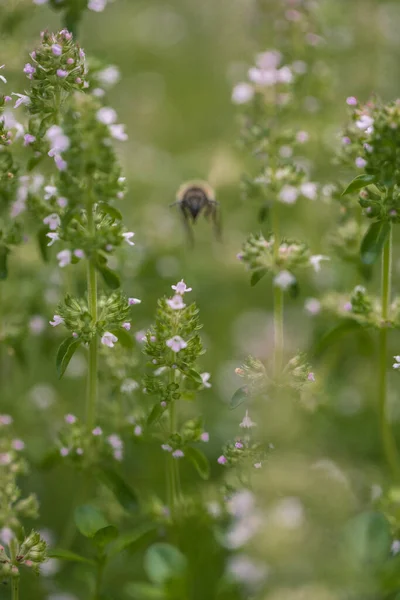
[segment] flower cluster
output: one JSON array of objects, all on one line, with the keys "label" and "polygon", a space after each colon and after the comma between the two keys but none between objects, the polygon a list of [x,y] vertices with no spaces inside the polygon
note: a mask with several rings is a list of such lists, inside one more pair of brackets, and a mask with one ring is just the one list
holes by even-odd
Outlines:
[{"label": "flower cluster", "polygon": [[75,415],[67,414],[65,417],[65,426],[59,433],[58,447],[55,452],[57,456],[70,461],[79,469],[84,470],[103,463],[107,459],[112,458],[118,461],[122,461],[124,452],[124,444],[119,434],[115,433],[105,434],[102,428],[98,426],[94,427],[92,431],[88,433],[87,428]]},{"label": "flower cluster", "polygon": [[[211,386],[208,373],[199,373],[196,369],[197,358],[204,353],[199,335],[200,326],[197,307],[194,303],[186,305],[184,295],[192,290],[182,280],[172,287],[175,293],[170,299],[166,298],[160,299],[155,324],[147,334],[144,352],[151,359],[152,373],[147,375],[144,382],[146,394],[158,396],[158,402],[152,408],[147,421],[149,426],[168,414],[170,418],[170,427],[167,434],[163,433],[163,443],[160,447],[174,458],[182,458],[187,455],[196,465],[200,451],[189,445],[194,442],[207,442],[209,438],[208,432],[204,431],[202,419],[190,420],[178,428],[173,417],[177,402],[181,399],[193,399],[194,392]],[[203,456],[202,461],[207,461]]]},{"label": "flower cluster", "polygon": [[66,99],[70,97],[73,90],[82,90],[85,86],[85,54],[73,40],[73,35],[65,29],[56,34],[43,31],[41,45],[30,54],[31,62],[26,63],[24,71],[31,83],[30,89],[25,96],[16,94],[19,98],[16,104],[16,108],[21,104],[27,105],[30,114],[39,117],[33,121],[36,128],[28,133],[34,137],[43,135],[45,127],[57,123],[59,112]]},{"label": "flower cluster", "polygon": [[300,269],[309,267],[313,268],[315,272],[319,272],[321,268],[321,262],[330,258],[322,255],[311,255],[310,251],[305,243],[297,242],[288,240],[281,243],[277,250],[275,247],[275,240],[273,234],[266,240],[262,234],[255,235],[251,234],[246,241],[243,246],[242,252],[238,254],[238,259],[242,261],[252,273],[252,284],[257,283],[265,274],[270,273],[274,276],[274,285],[284,290],[289,290],[292,292],[297,292],[297,280],[294,272]]},{"label": "flower cluster", "polygon": [[295,69],[289,65],[282,65],[283,58],[280,52],[272,50],[261,53],[256,56],[255,65],[249,68],[248,73],[248,82],[242,82],[237,84],[234,88],[232,94],[232,101],[236,104],[246,104],[257,98],[258,95],[262,97],[262,101],[268,104],[286,105],[290,99],[289,91],[296,75]]},{"label": "flower cluster", "polygon": [[147,333],[144,351],[151,359],[152,364],[156,366],[157,370],[164,367],[171,368],[179,371],[184,377],[188,374],[198,358],[203,352],[201,341],[198,333],[201,328],[198,315],[198,309],[194,303],[187,305],[184,301],[184,294],[190,291],[182,281],[172,288],[177,293],[170,299],[164,298],[159,301],[155,325]]},{"label": "flower cluster", "polygon": [[[8,255],[12,246],[19,245],[22,241],[22,228],[20,222],[12,217],[12,207],[18,196],[19,181],[18,174],[19,170],[12,153],[9,147],[12,141],[13,137],[12,131],[9,129],[4,112],[6,97],[0,94],[0,144],[1,148],[0,157],[0,280],[6,278],[7,274],[7,261]],[[4,80],[4,76],[0,77]]]},{"label": "flower cluster", "polygon": [[0,415],[0,427],[2,435],[0,439],[0,478],[2,482],[0,493],[0,527],[6,527],[15,532],[19,532],[21,526],[20,521],[21,518],[37,518],[38,514],[38,502],[35,495],[32,494],[24,498],[21,497],[22,493],[18,486],[16,481],[19,476],[27,473],[28,468],[26,462],[21,456],[21,452],[25,446],[22,440],[12,438],[8,430],[12,423],[12,418],[8,415]]},{"label": "flower cluster", "polygon": [[74,338],[84,343],[88,343],[94,336],[99,336],[104,345],[111,347],[118,341],[118,335],[130,330],[130,305],[128,300],[121,292],[115,292],[108,296],[103,295],[99,298],[98,313],[97,319],[94,318],[90,311],[87,301],[83,299],[71,297],[68,293],[63,302],[58,305],[57,309],[57,313],[49,323],[54,327],[64,324],[68,330],[72,333]]},{"label": "flower cluster", "polygon": [[18,568],[22,565],[33,569],[39,575],[39,566],[47,560],[47,545],[38,532],[32,531],[29,535],[22,540],[22,542],[18,542],[16,538],[12,538],[9,545],[9,554],[4,547],[0,545],[0,575],[4,577],[18,577],[19,573]]}]

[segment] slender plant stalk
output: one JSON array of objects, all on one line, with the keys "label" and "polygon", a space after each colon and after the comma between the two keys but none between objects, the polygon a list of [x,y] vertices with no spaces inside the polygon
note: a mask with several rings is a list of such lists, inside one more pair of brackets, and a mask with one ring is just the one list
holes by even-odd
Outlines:
[{"label": "slender plant stalk", "polygon": [[[282,369],[284,343],[283,324],[284,302],[283,290],[274,284],[274,367],[275,377],[278,377]],[[276,202],[272,211],[272,221],[274,241],[274,258],[276,262],[279,257],[280,237],[279,207]]]},{"label": "slender plant stalk", "polygon": [[[176,459],[175,460],[171,453],[168,457],[169,467],[168,465],[169,479],[169,497],[170,507],[172,512],[175,510],[177,499],[178,492],[177,487],[178,485],[177,480]],[[170,404],[169,411],[169,417],[170,421],[169,425],[171,434],[175,433],[176,427],[176,400],[172,400]]]},{"label": "slender plant stalk", "polygon": [[93,600],[99,600],[100,598],[104,572],[105,566],[105,561],[102,557],[98,562],[97,567],[97,569],[95,585],[93,597]]},{"label": "slender plant stalk", "polygon": [[391,295],[391,273],[392,251],[392,227],[383,250],[382,261],[381,286],[382,315],[382,326],[379,332],[379,408],[380,426],[384,452],[389,465],[393,473],[396,477],[400,477],[400,466],[398,453],[395,440],[388,420],[387,407],[387,371],[388,349],[388,330],[384,323],[388,320]]},{"label": "slender plant stalk", "polygon": [[[88,371],[87,394],[87,425],[90,432],[95,425],[96,419],[96,414],[98,391],[98,343],[97,336],[94,336],[89,345],[89,360]],[[87,282],[89,310],[93,321],[97,321],[97,272],[93,263],[89,258],[87,269]],[[89,230],[93,232],[94,226],[93,208],[91,204],[88,208],[88,224]]]},{"label": "slender plant stalk", "polygon": [[11,581],[12,595],[12,600],[19,600],[19,577],[12,577]]}]

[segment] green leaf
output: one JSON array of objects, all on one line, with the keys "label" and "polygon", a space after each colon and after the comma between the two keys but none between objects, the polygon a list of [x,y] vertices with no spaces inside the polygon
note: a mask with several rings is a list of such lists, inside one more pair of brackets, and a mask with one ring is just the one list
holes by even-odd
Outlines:
[{"label": "green leaf", "polygon": [[120,279],[118,274],[113,271],[105,265],[97,263],[96,267],[102,276],[105,283],[109,288],[114,290],[119,288],[121,284]]},{"label": "green leaf", "polygon": [[74,354],[80,345],[81,344],[81,340],[70,337],[64,340],[59,347],[57,352],[56,359],[56,366],[58,377],[61,379],[66,370],[71,359]]},{"label": "green leaf", "polygon": [[121,535],[115,541],[110,548],[108,554],[111,557],[116,555],[121,552],[126,551],[132,554],[142,550],[145,547],[156,540],[158,536],[158,527],[152,523],[147,523],[138,527],[134,530]]},{"label": "green leaf", "polygon": [[390,525],[387,519],[382,513],[376,512],[366,512],[358,515],[347,524],[344,534],[344,549],[348,562],[355,567],[364,569],[368,565],[371,567],[378,566],[385,562],[390,556],[390,552],[392,540]]},{"label": "green leaf", "polygon": [[188,369],[190,370],[184,372],[185,375],[193,381],[199,385],[203,385],[203,381],[200,374],[194,369]]},{"label": "green leaf", "polygon": [[342,194],[342,196],[355,192],[375,182],[376,178],[374,175],[362,174],[356,177],[345,189]]},{"label": "green leaf", "polygon": [[0,247],[0,280],[3,280],[7,278],[8,274],[8,267],[7,262],[9,251],[10,253],[9,248],[3,245],[1,246]]},{"label": "green leaf", "polygon": [[118,328],[120,329],[113,329],[109,330],[118,338],[118,341],[122,346],[123,347],[127,349],[132,349],[134,345],[134,343],[132,335],[126,330],[122,328]]},{"label": "green leaf", "polygon": [[150,413],[147,419],[147,425],[149,426],[157,422],[160,418],[164,412],[164,410],[160,403],[157,403],[153,408]]},{"label": "green leaf", "polygon": [[183,574],[187,566],[187,558],[182,554],[178,548],[166,543],[156,543],[147,550],[144,559],[144,567],[149,579],[156,584],[162,584],[168,580]]},{"label": "green leaf", "polygon": [[101,548],[103,548],[113,541],[118,537],[118,529],[111,525],[110,525],[98,530],[95,534],[93,538],[94,543]]},{"label": "green leaf", "polygon": [[184,452],[186,457],[190,460],[201,477],[205,480],[209,479],[210,473],[210,466],[209,461],[205,454],[199,449],[194,447],[186,447]]},{"label": "green leaf", "polygon": [[86,537],[93,538],[98,531],[109,526],[103,514],[95,507],[91,505],[81,505],[76,508],[74,512],[74,517],[75,523],[79,531]]},{"label": "green leaf", "polygon": [[137,510],[138,506],[138,500],[136,494],[120,475],[113,469],[104,467],[99,469],[97,472],[97,476],[102,483],[111,490],[123,508],[131,512]]},{"label": "green leaf", "polygon": [[334,344],[338,342],[344,335],[352,331],[362,329],[362,325],[354,319],[343,319],[340,323],[329,330],[317,343],[313,349],[312,355],[315,357],[319,357],[325,350],[329,348]]},{"label": "green leaf", "polygon": [[154,586],[148,583],[142,583],[129,583],[125,586],[124,590],[127,595],[137,600],[165,600],[166,598],[165,594],[162,588]]},{"label": "green leaf", "polygon": [[243,403],[248,399],[248,388],[247,386],[243,386],[237,390],[236,391],[233,395],[230,402],[230,408],[233,409],[237,407]]},{"label": "green leaf", "polygon": [[53,558],[74,562],[85,563],[94,566],[95,562],[74,552],[68,550],[62,549],[50,549],[47,553],[48,557]]},{"label": "green leaf", "polygon": [[373,264],[379,257],[390,231],[390,223],[386,221],[379,221],[371,224],[362,241],[361,246],[361,259],[364,264],[369,265]]},{"label": "green leaf", "polygon": [[257,270],[252,273],[250,281],[251,286],[253,287],[265,276],[268,271],[266,268],[262,268]]},{"label": "green leaf", "polygon": [[109,204],[102,202],[101,201],[98,205],[99,208],[103,213],[108,215],[114,219],[114,220],[118,220],[122,221],[122,215],[119,210],[115,207]]}]

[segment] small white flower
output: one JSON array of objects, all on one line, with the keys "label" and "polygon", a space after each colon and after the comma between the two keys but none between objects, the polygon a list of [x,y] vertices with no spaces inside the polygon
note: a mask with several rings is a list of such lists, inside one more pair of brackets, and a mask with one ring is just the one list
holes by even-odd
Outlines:
[{"label": "small white flower", "polygon": [[119,69],[115,66],[111,65],[98,72],[96,76],[99,82],[106,87],[115,85],[120,79],[120,74]]},{"label": "small white flower", "polygon": [[128,378],[123,381],[119,390],[123,393],[129,394],[139,388],[139,385],[135,380]]},{"label": "small white flower", "polygon": [[296,140],[297,142],[302,144],[307,142],[309,140],[309,136],[308,132],[304,131],[299,131],[296,135]]},{"label": "small white flower", "polygon": [[249,80],[258,85],[268,87],[272,86],[276,84],[278,79],[278,72],[274,69],[260,69],[255,67],[249,68],[248,74]]},{"label": "small white flower", "polygon": [[48,185],[44,187],[44,192],[45,192],[44,196],[44,200],[46,200],[46,201],[57,195],[57,189],[55,186],[51,185]]},{"label": "small white flower", "polygon": [[312,182],[308,182],[301,184],[300,189],[301,194],[305,197],[311,200],[315,200],[317,196],[317,190],[318,192],[317,184]]},{"label": "small white flower", "polygon": [[128,136],[126,132],[125,131],[125,125],[123,124],[114,124],[109,126],[110,133],[113,138],[119,141],[126,141],[128,140]]},{"label": "small white flower", "polygon": [[95,12],[101,12],[105,9],[107,2],[107,0],[89,0],[88,5],[89,10],[91,10]]},{"label": "small white flower", "polygon": [[61,221],[59,215],[55,214],[57,213],[52,213],[43,219],[43,223],[49,226],[50,231],[55,231],[60,225]]},{"label": "small white flower", "polygon": [[374,122],[374,119],[368,115],[365,114],[360,116],[360,118],[356,121],[356,125],[359,129],[364,130],[366,130],[373,126]]},{"label": "small white flower", "polygon": [[101,339],[101,343],[111,348],[115,346],[114,345],[118,340],[118,339],[115,335],[110,332],[105,332]]},{"label": "small white flower", "polygon": [[129,306],[134,305],[140,304],[142,301],[140,299],[136,298],[128,298],[128,304]]},{"label": "small white flower", "polygon": [[245,416],[239,426],[243,428],[251,428],[257,425],[256,424],[256,423],[252,421],[248,414],[248,413],[247,409],[246,412]]},{"label": "small white flower", "polygon": [[364,158],[360,157],[357,157],[355,161],[356,166],[361,169],[365,168],[367,164],[367,162]]},{"label": "small white flower", "polygon": [[183,294],[193,291],[192,290],[192,288],[187,287],[183,279],[175,285],[172,285],[171,288],[178,294],[184,295]]},{"label": "small white flower", "polygon": [[292,72],[290,68],[286,66],[284,66],[277,71],[277,78],[278,82],[288,84],[292,82],[293,80],[293,76]]},{"label": "small white flower", "polygon": [[313,268],[314,268],[315,272],[320,272],[321,268],[321,264],[319,264],[323,261],[329,261],[330,259],[329,257],[322,255],[314,255],[310,257],[310,263]]},{"label": "small white flower", "polygon": [[394,356],[395,361],[397,361],[393,364],[393,368],[396,369],[400,369],[400,355],[396,356]]},{"label": "small white flower", "polygon": [[26,105],[30,104],[30,99],[28,96],[16,93],[12,93],[12,95],[19,97],[14,106],[14,108],[17,108],[23,104]]},{"label": "small white flower", "polygon": [[232,95],[232,102],[239,105],[244,104],[250,101],[254,96],[255,91],[252,85],[245,83],[239,83],[233,88]]},{"label": "small white flower", "polygon": [[305,302],[305,310],[311,315],[316,315],[320,313],[321,309],[321,304],[319,300],[315,298],[307,298]]},{"label": "small white flower", "polygon": [[64,323],[64,319],[60,316],[58,315],[54,315],[53,317],[53,321],[49,321],[50,325],[54,327],[58,326],[59,325]]},{"label": "small white flower", "polygon": [[211,376],[210,373],[206,372],[203,373],[200,374],[200,375],[202,379],[204,389],[205,388],[211,388],[212,386],[212,384],[208,382]]},{"label": "small white flower", "polygon": [[173,337],[166,341],[166,346],[170,348],[176,353],[177,353],[182,349],[187,348],[187,343],[179,336],[177,335]]},{"label": "small white flower", "polygon": [[186,305],[183,301],[183,299],[181,295],[178,294],[173,296],[173,298],[167,300],[167,303],[173,310],[177,310],[182,309],[186,307]]},{"label": "small white flower", "polygon": [[103,107],[98,110],[96,114],[96,118],[99,122],[104,124],[107,125],[111,125],[116,122],[117,118],[117,114],[115,110],[113,108],[107,107]]},{"label": "small white flower", "polygon": [[133,241],[131,241],[131,239],[135,234],[132,232],[125,232],[127,233],[123,233],[122,235],[125,240],[129,245],[133,246],[135,245]]},{"label": "small white flower", "polygon": [[52,246],[55,242],[59,240],[59,236],[58,233],[47,233],[46,236],[47,237],[51,240],[50,241],[47,245],[48,246]]},{"label": "small white flower", "polygon": [[122,324],[122,326],[126,331],[130,331],[131,327],[131,323],[130,322],[126,322]]},{"label": "small white flower", "polygon": [[297,200],[299,194],[299,190],[295,187],[291,185],[284,185],[281,190],[279,194],[279,198],[283,203],[290,204],[294,204]]},{"label": "small white flower", "polygon": [[281,288],[282,290],[286,290],[290,288],[296,281],[296,279],[293,274],[292,274],[288,271],[284,270],[274,277],[274,285],[277,287]]},{"label": "small white flower", "polygon": [[61,251],[56,255],[58,262],[60,268],[63,268],[71,263],[72,254],[70,250],[66,249]]},{"label": "small white flower", "polygon": [[393,555],[397,555],[400,551],[400,540],[397,539],[393,541],[391,547],[391,552]]}]

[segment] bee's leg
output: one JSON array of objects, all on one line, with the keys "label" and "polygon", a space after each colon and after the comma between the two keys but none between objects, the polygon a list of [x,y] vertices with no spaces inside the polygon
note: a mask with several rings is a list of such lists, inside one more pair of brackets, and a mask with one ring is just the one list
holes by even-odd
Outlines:
[{"label": "bee's leg", "polygon": [[219,209],[219,203],[214,202],[210,204],[210,215],[213,223],[213,227],[216,239],[220,242],[222,241],[222,232],[221,213]]},{"label": "bee's leg", "polygon": [[190,213],[185,207],[181,205],[180,210],[181,211],[182,221],[185,229],[189,244],[192,248],[194,245],[194,236],[192,227],[190,221]]}]

